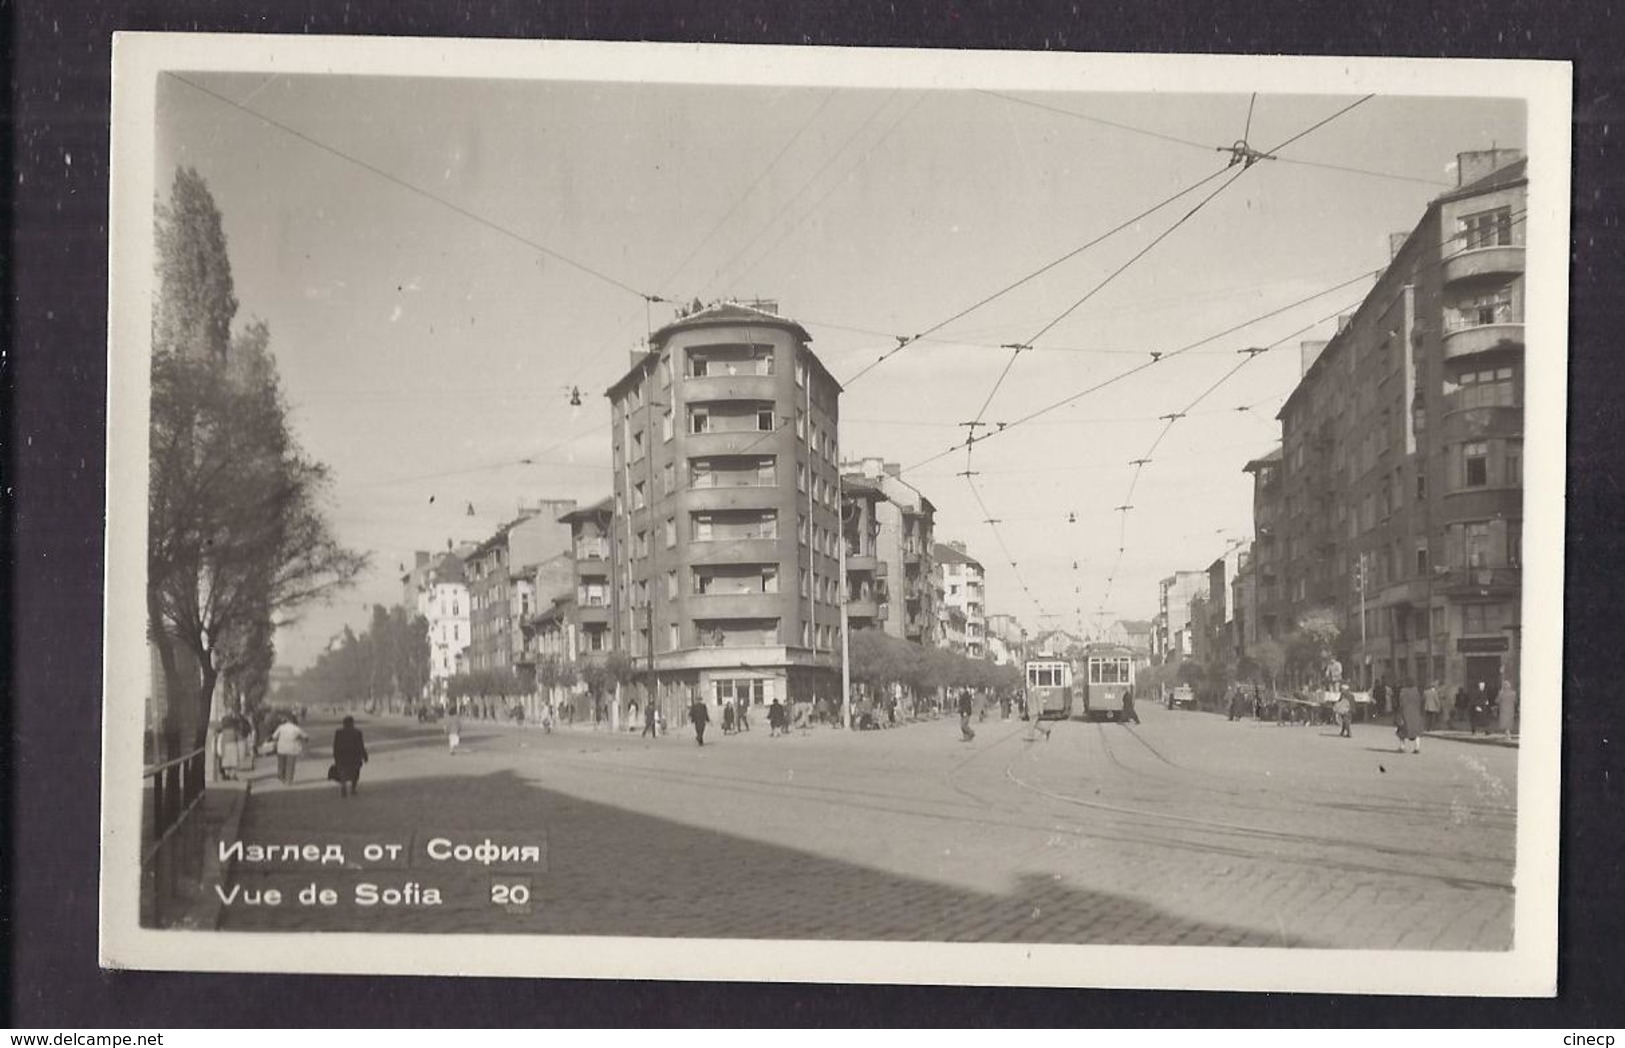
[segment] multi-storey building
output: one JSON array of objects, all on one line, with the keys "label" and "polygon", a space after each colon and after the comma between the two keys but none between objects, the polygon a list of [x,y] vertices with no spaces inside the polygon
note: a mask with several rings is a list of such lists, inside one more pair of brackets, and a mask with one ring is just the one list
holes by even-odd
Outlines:
[{"label": "multi-storey building", "polygon": [[521,626],[528,612],[538,604],[533,584],[520,581],[528,576],[526,569],[554,560],[569,548],[569,526],[559,523],[559,516],[576,508],[573,500],[547,500],[538,505],[523,507],[520,516],[504,525],[464,557],[464,570],[471,606],[470,625],[471,641],[466,654],[469,672],[501,671],[523,665],[525,647]]},{"label": "multi-storey building", "polygon": [[1249,646],[1261,639],[1277,639],[1291,628],[1291,614],[1286,589],[1281,580],[1281,570],[1286,544],[1282,536],[1284,509],[1281,448],[1277,447],[1265,455],[1248,462],[1243,469],[1253,476],[1253,502],[1254,536],[1251,564],[1251,618],[1253,625],[1249,627]]},{"label": "multi-storey building", "polygon": [[417,553],[418,564],[407,578],[415,587],[410,606],[426,621],[430,651],[429,680],[430,698],[443,698],[446,693],[446,682],[457,673],[458,658],[470,643],[470,602],[462,558],[455,552],[449,551],[436,557],[424,552]]},{"label": "multi-storey building", "polygon": [[637,690],[645,702],[654,695],[672,724],[694,695],[712,704],[835,697],[839,686],[839,497],[837,432],[839,385],[809,348],[810,336],[800,325],[765,308],[726,302],[683,315],[650,336],[649,352],[637,354],[630,370],[611,387],[615,484],[612,526],[619,532],[614,564],[616,646],[632,656],[639,671]]},{"label": "multi-storey building", "polygon": [[989,653],[999,665],[1021,664],[1026,658],[1026,631],[1013,616],[1007,613],[992,613],[987,616],[987,634]]},{"label": "multi-storey building", "polygon": [[1191,598],[1208,590],[1208,576],[1206,571],[1178,571],[1159,582],[1158,610],[1153,637],[1156,645],[1156,654],[1163,662],[1174,662],[1192,655],[1192,644],[1189,630]]},{"label": "multi-storey building", "polygon": [[885,497],[880,483],[853,472],[842,476],[842,536],[845,543],[845,560],[848,625],[853,630],[881,627],[890,614],[889,599],[890,564],[879,556],[880,525],[879,506]]},{"label": "multi-storey building", "polygon": [[962,618],[963,652],[971,657],[982,658],[986,652],[985,572],[979,561],[969,555],[962,541],[933,544],[933,551],[940,575],[943,598],[941,618],[955,612]]},{"label": "multi-storey building", "polygon": [[875,501],[877,573],[888,580],[889,602],[884,615],[877,615],[877,622],[888,634],[930,647],[936,644],[939,627],[939,578],[933,561],[935,506],[917,489],[902,479],[900,466],[872,457],[843,464],[843,473],[857,477],[877,488],[884,497]]},{"label": "multi-storey building", "polygon": [[[1515,150],[1491,150],[1458,156],[1458,188],[1435,199],[1411,232],[1391,238],[1392,259],[1370,294],[1325,346],[1305,361],[1304,375],[1279,414],[1283,436],[1278,527],[1257,529],[1261,626],[1282,630],[1307,609],[1329,609],[1342,623],[1341,652],[1362,684],[1379,677],[1399,682],[1439,679],[1495,693],[1504,674],[1515,673],[1520,629],[1522,490],[1525,163]],[[1263,553],[1272,542],[1281,593],[1273,602],[1265,597]]]}]

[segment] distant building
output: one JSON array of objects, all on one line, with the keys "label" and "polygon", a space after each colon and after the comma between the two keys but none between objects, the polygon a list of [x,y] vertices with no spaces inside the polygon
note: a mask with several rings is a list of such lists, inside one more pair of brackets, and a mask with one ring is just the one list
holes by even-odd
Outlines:
[{"label": "distant building", "polygon": [[853,630],[883,627],[890,613],[890,564],[880,556],[880,505],[885,499],[882,483],[857,473],[842,473],[842,536],[845,543],[845,559],[848,625]]},{"label": "distant building", "polygon": [[574,500],[551,500],[536,506],[524,507],[520,516],[500,527],[492,536],[476,546],[464,559],[464,571],[471,604],[471,641],[467,652],[470,672],[515,670],[523,660],[524,640],[521,628],[526,607],[535,607],[534,582],[521,581],[530,578],[528,570],[559,557],[569,549],[571,529],[557,518],[575,508]]},{"label": "distant building", "polygon": [[884,498],[875,500],[877,573],[888,578],[889,602],[886,615],[877,621],[887,634],[927,646],[935,646],[939,630],[938,593],[939,580],[934,562],[935,506],[923,493],[901,478],[901,467],[874,456],[842,464],[843,474],[860,476],[879,489]]},{"label": "distant building", "polygon": [[963,542],[934,543],[933,550],[943,590],[943,605],[939,620],[946,621],[948,615],[956,613],[962,621],[954,624],[956,628],[963,628],[962,651],[970,657],[980,658],[986,655],[986,639],[985,573],[981,563],[969,555]]},{"label": "distant building", "polygon": [[1159,582],[1158,613],[1153,636],[1156,644],[1154,654],[1164,662],[1176,662],[1193,654],[1193,645],[1189,629],[1191,600],[1198,594],[1206,592],[1209,585],[1208,574],[1204,571],[1179,571]]},{"label": "distant building", "polygon": [[1150,658],[1152,647],[1153,623],[1145,620],[1128,620],[1120,619],[1115,621],[1103,631],[1102,640],[1107,643],[1123,646],[1133,650],[1142,665]]},{"label": "distant building", "polygon": [[449,551],[436,557],[426,553],[418,553],[418,568],[407,578],[415,588],[409,607],[426,620],[430,650],[429,681],[430,695],[437,698],[446,695],[446,682],[457,673],[458,660],[470,643],[470,601],[461,556]]}]

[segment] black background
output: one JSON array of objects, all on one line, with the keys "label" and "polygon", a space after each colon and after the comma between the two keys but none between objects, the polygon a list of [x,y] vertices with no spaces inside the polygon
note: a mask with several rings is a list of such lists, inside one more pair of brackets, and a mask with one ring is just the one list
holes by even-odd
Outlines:
[{"label": "black background", "polygon": [[[7,718],[4,929],[9,956],[8,1021],[18,1027],[742,1024],[775,1025],[1539,1026],[1573,1028],[1620,1024],[1625,985],[1621,972],[1621,785],[1613,782],[1621,721],[1620,625],[1622,481],[1618,451],[1622,417],[1620,171],[1614,142],[1625,136],[1625,43],[1609,3],[1177,3],[1170,0],[1121,0],[1040,7],[990,1],[912,5],[633,3],[389,0],[287,3],[0,0],[10,81],[5,194],[10,225],[5,355],[0,361],[3,418],[7,643],[0,674],[16,701],[0,705]],[[105,421],[107,229],[111,34],[117,29],[629,40],[1031,50],[1511,57],[1575,60],[1574,190],[1559,999],[1550,1001],[861,986],[699,984],[104,972],[96,967]],[[1558,609],[1526,606],[1525,617],[1556,614]]]}]

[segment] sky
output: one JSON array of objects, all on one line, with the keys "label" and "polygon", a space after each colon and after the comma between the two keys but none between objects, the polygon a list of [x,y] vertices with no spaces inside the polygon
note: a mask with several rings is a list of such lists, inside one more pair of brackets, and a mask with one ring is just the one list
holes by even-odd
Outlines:
[{"label": "sky", "polygon": [[[936,504],[938,540],[961,539],[988,570],[988,611],[1013,613],[1027,627],[1080,629],[1155,614],[1159,578],[1204,566],[1251,533],[1251,480],[1242,467],[1279,440],[1275,412],[1298,378],[1300,342],[1328,337],[1388,258],[1388,234],[1411,229],[1433,197],[1453,187],[1456,152],[1525,145],[1524,103],[1517,100],[1372,96],[1333,96],[778,87],[185,72],[159,78],[156,179],[164,196],[178,166],[197,168],[222,212],[242,323],[266,320],[296,430],[306,451],[333,469],[327,509],[341,542],[372,553],[372,568],[359,584],[277,634],[279,663],[307,666],[346,622],[360,631],[373,603],[395,603],[411,553],[487,537],[528,499],[607,497],[611,481],[607,389],[678,301],[770,298],[813,334],[812,349],[847,387],[840,404],[842,458],[882,456]],[[1268,153],[1306,130],[1271,159],[1226,169],[1234,142]],[[964,421],[989,423],[967,458]]]}]

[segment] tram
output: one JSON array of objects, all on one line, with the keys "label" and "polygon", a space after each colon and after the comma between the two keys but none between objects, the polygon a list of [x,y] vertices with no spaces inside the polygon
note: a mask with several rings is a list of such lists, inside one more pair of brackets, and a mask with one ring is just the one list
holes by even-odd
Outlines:
[{"label": "tram", "polygon": [[1037,720],[1063,720],[1071,717],[1073,710],[1073,668],[1069,662],[1059,657],[1050,655],[1038,655],[1026,660],[1026,703],[1029,716]]},{"label": "tram", "polygon": [[1118,644],[1087,644],[1079,671],[1082,676],[1082,712],[1085,719],[1093,720],[1104,718],[1115,720],[1125,719],[1126,696],[1133,687],[1135,674],[1134,652],[1129,648]]}]

